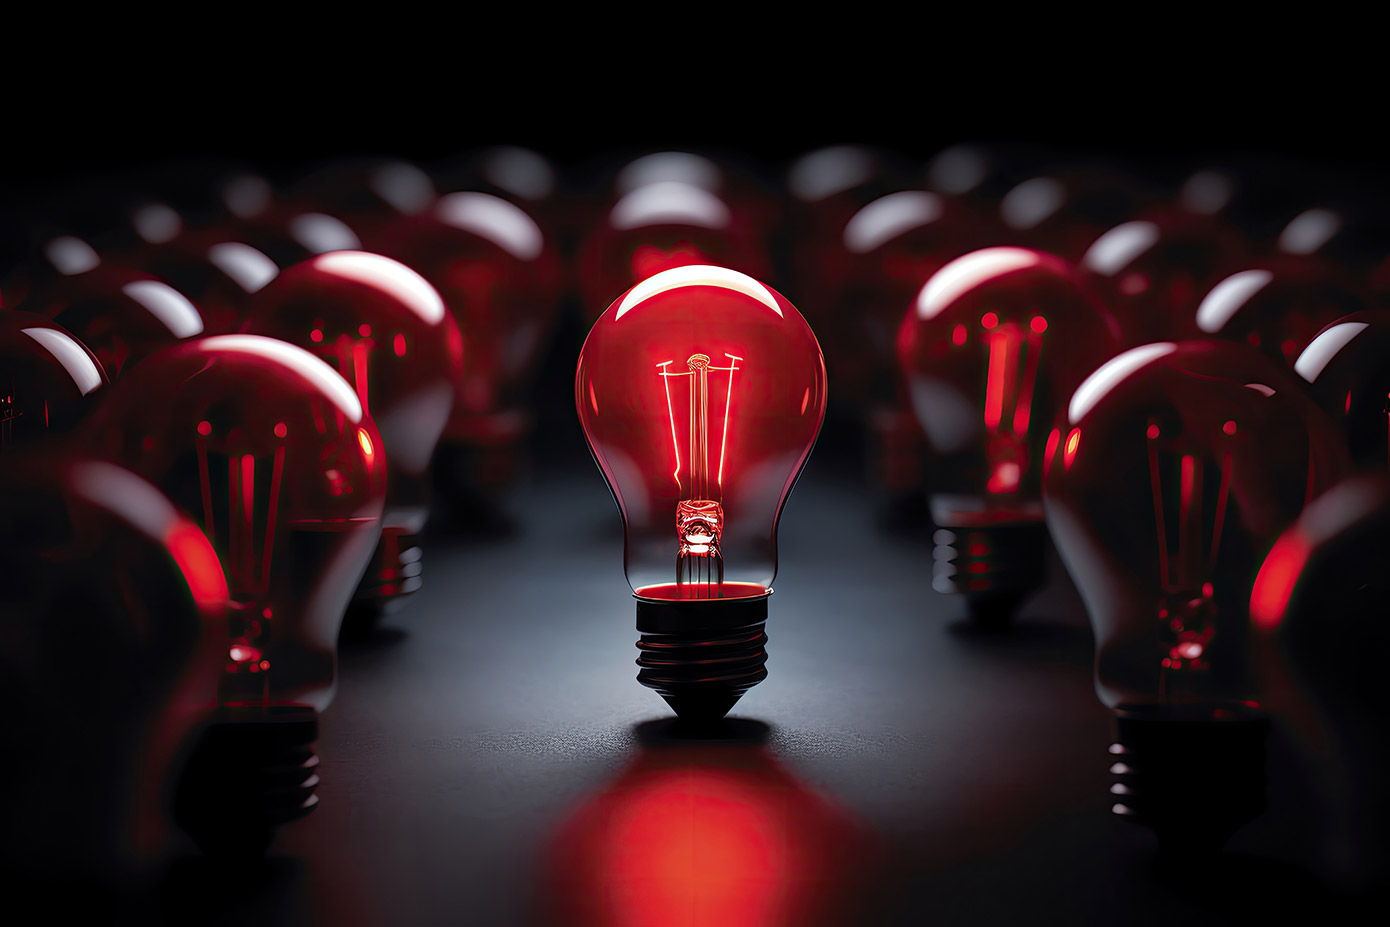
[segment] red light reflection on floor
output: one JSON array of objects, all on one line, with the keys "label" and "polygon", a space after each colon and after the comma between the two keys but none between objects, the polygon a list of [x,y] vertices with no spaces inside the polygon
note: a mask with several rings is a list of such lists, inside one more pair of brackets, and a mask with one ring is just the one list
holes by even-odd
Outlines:
[{"label": "red light reflection on floor", "polygon": [[547,921],[609,927],[682,927],[700,925],[763,927],[841,923],[865,858],[864,841],[857,827],[828,801],[791,777],[761,746],[702,745],[648,748],[616,781],[582,805],[561,828],[551,846]]}]

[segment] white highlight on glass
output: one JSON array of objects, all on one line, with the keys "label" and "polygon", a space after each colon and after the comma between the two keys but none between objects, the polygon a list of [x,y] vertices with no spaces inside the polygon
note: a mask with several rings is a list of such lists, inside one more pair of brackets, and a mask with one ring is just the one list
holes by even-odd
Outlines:
[{"label": "white highlight on glass", "polygon": [[66,276],[71,276],[89,271],[100,265],[100,258],[92,247],[86,242],[73,236],[60,236],[49,241],[45,247],[45,255],[58,272]]},{"label": "white highlight on glass", "polygon": [[986,177],[988,170],[988,160],[980,149],[966,145],[957,145],[946,149],[937,154],[928,167],[928,184],[934,189],[949,195],[963,195],[975,189]]},{"label": "white highlight on glass", "polygon": [[864,206],[847,222],[843,234],[844,245],[851,253],[864,254],[911,230],[934,222],[942,215],[943,201],[937,194],[923,191],[902,191],[883,196]]},{"label": "white highlight on glass", "polygon": [[616,177],[615,186],[618,194],[626,194],[648,184],[672,181],[690,184],[712,192],[717,192],[722,184],[721,170],[709,159],[692,153],[668,151],[650,154],[636,159],[624,167]]},{"label": "white highlight on glass", "polygon": [[713,229],[725,229],[731,222],[731,212],[720,198],[707,190],[688,183],[676,181],[665,181],[646,185],[623,196],[610,211],[609,222],[614,229],[623,230],[665,223],[683,224]]},{"label": "white highlight on glass", "polygon": [[146,242],[152,244],[164,244],[175,238],[182,231],[182,219],[174,209],[162,203],[151,203],[138,208],[132,217],[132,221],[138,235]]},{"label": "white highlight on glass", "polygon": [[478,235],[494,243],[519,259],[528,261],[536,259],[542,253],[544,241],[540,228],[528,214],[514,204],[493,195],[479,192],[455,192],[442,197],[436,205],[435,214],[441,222]]},{"label": "white highlight on glass", "polygon": [[171,502],[151,484],[127,470],[111,463],[96,461],[85,461],[73,465],[72,475],[74,490],[88,501],[124,518],[127,522],[153,540],[165,541],[171,528],[178,520],[177,511]]},{"label": "white highlight on glass", "polygon": [[425,172],[414,165],[403,162],[392,162],[381,166],[372,171],[368,181],[369,188],[395,210],[404,215],[417,215],[426,211],[436,198],[436,192],[433,183]]},{"label": "white highlight on glass", "polygon": [[1222,210],[1229,202],[1233,194],[1232,185],[1229,179],[1216,171],[1204,170],[1192,175],[1183,186],[1179,194],[1179,201],[1182,207],[1188,211],[1201,215],[1214,215]]},{"label": "white highlight on glass", "polygon": [[1000,211],[1003,221],[1011,228],[1022,231],[1036,227],[1060,209],[1065,200],[1065,189],[1060,181],[1050,178],[1033,178],[1017,185],[1004,196],[1000,204]]},{"label": "white highlight on glass", "polygon": [[859,146],[843,145],[823,148],[805,155],[794,162],[789,173],[788,186],[794,196],[805,203],[817,202],[866,182],[872,177],[874,169],[874,156],[867,150]]},{"label": "white highlight on glass", "polygon": [[1358,335],[1369,326],[1364,322],[1343,322],[1334,325],[1322,332],[1307,345],[1298,358],[1294,366],[1295,371],[1309,383],[1313,383],[1333,357]]},{"label": "white highlight on glass", "polygon": [[360,402],[352,386],[336,371],[326,363],[298,346],[267,336],[237,334],[212,336],[195,342],[202,350],[210,352],[225,351],[249,354],[271,360],[291,369],[308,380],[336,405],[354,425],[361,420],[363,413]]},{"label": "white highlight on glass", "polygon": [[184,295],[161,281],[153,280],[142,280],[128,283],[121,288],[123,293],[146,309],[162,323],[176,338],[187,338],[202,333],[204,326],[200,313]]},{"label": "white highlight on glass", "polygon": [[688,265],[670,269],[656,274],[638,283],[624,298],[614,317],[615,321],[646,300],[674,289],[691,286],[716,286],[743,293],[761,302],[779,315],[784,316],[781,309],[772,293],[761,283],[748,275],[723,267],[712,265]]},{"label": "white highlight on glass", "polygon": [[1171,342],[1158,342],[1132,348],[1116,356],[1091,373],[1075,391],[1068,405],[1068,416],[1071,424],[1076,424],[1110,391],[1131,374],[1157,359],[1175,351],[1177,346]]},{"label": "white highlight on glass", "polygon": [[247,293],[256,293],[278,275],[280,269],[268,256],[251,246],[241,242],[225,242],[211,246],[207,254],[208,260],[230,278]]},{"label": "white highlight on glass", "polygon": [[1198,308],[1196,316],[1197,325],[1203,332],[1212,333],[1220,331],[1239,309],[1257,293],[1271,282],[1273,275],[1269,270],[1254,269],[1236,273],[1218,283],[1203,299]]},{"label": "white highlight on glass", "polygon": [[484,178],[498,187],[514,195],[530,201],[542,200],[550,196],[555,186],[555,174],[548,161],[541,155],[529,149],[515,146],[500,146],[489,152],[482,164],[481,171]]},{"label": "white highlight on glass", "polygon": [[959,257],[940,268],[926,283],[918,294],[916,305],[917,316],[922,319],[932,319],[966,292],[999,275],[1041,264],[1042,258],[1038,252],[1016,247],[1002,246],[981,249]]},{"label": "white highlight on glass", "polygon": [[1314,208],[1302,212],[1288,223],[1282,231],[1277,242],[1277,247],[1285,253],[1297,255],[1309,255],[1319,250],[1341,229],[1342,221],[1338,214],[1328,209]]},{"label": "white highlight on glass", "polygon": [[233,177],[223,185],[223,200],[230,213],[242,219],[249,219],[266,211],[271,204],[272,192],[270,185],[263,177],[247,174]]},{"label": "white highlight on glass", "polygon": [[33,339],[61,364],[78,388],[81,394],[86,395],[101,385],[102,375],[99,369],[85,349],[69,335],[58,330],[45,328],[28,328],[20,330]]},{"label": "white highlight on glass", "polygon": [[440,294],[424,277],[400,262],[381,255],[359,251],[338,251],[311,258],[312,266],[325,273],[373,287],[387,294],[406,306],[431,325],[436,324],[444,318],[446,307]]},{"label": "white highlight on glass", "polygon": [[1104,276],[1114,276],[1155,245],[1160,237],[1158,227],[1152,222],[1137,220],[1119,225],[1102,234],[1089,248],[1082,260],[1083,267]]},{"label": "white highlight on glass", "polygon": [[362,243],[347,225],[337,218],[321,213],[306,213],[294,217],[290,223],[291,236],[304,248],[314,254],[321,254],[332,251],[362,249]]}]

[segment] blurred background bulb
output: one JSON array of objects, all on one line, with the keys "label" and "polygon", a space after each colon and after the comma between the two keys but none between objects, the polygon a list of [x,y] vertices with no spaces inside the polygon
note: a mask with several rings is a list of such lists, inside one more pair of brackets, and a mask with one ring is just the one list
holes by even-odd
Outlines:
[{"label": "blurred background bulb", "polygon": [[577,411],[591,450],[624,519],[624,570],[638,602],[640,682],[659,691],[681,716],[721,718],[746,689],[764,679],[766,602],[777,567],[776,527],[782,507],[812,448],[824,414],[826,395],[823,360],[814,335],[789,301],[758,281],[727,268],[697,265],[673,269],[642,281],[610,305],[591,330],[580,355],[575,386]]},{"label": "blurred background bulb", "polygon": [[1390,644],[1390,629],[1385,620],[1385,604],[1390,595],[1384,556],[1390,545],[1390,483],[1383,472],[1349,478],[1314,500],[1280,536],[1260,566],[1250,597],[1250,616],[1257,634],[1260,675],[1269,710],[1290,728],[1316,776],[1317,794],[1302,798],[1314,806],[1319,831],[1318,860],[1326,881],[1352,896],[1382,889],[1390,872],[1390,808],[1383,785],[1390,770],[1389,731],[1381,703],[1384,653]]},{"label": "blurred background bulb", "polygon": [[916,415],[927,439],[926,479],[935,544],[932,586],[941,593],[963,593],[973,619],[993,625],[1007,621],[1022,600],[1044,582],[1046,532],[1040,498],[1042,461],[1048,426],[1086,372],[1110,356],[1119,338],[1113,320],[1061,259],[1023,248],[997,247],[972,252],[946,264],[924,284],[902,322],[897,349]]},{"label": "blurred background bulb", "polygon": [[59,325],[27,312],[0,310],[0,454],[7,454],[17,448],[38,445],[71,433],[96,404],[108,380],[99,361],[84,345]]},{"label": "blurred background bulb", "polygon": [[1264,738],[1266,729],[1249,663],[1249,588],[1262,555],[1309,501],[1343,475],[1348,465],[1334,427],[1286,370],[1245,345],[1208,341],[1155,343],[1130,349],[1100,366],[1076,389],[1049,438],[1044,468],[1044,496],[1049,529],[1086,605],[1096,639],[1096,688],[1101,701],[1116,711],[1118,739],[1113,747],[1115,811],[1157,830],[1163,851],[1212,852],[1264,807]]},{"label": "blurred background bulb", "polygon": [[183,342],[152,355],[119,380],[85,430],[86,446],[160,486],[179,508],[193,516],[213,543],[225,567],[230,591],[228,647],[219,693],[218,720],[193,760],[181,813],[183,826],[207,848],[263,849],[276,825],[308,812],[314,805],[316,720],[335,692],[337,634],[347,605],[379,538],[385,490],[385,458],[380,435],[351,387],[337,372],[302,349],[275,339],[252,335],[223,335]]},{"label": "blurred background bulb", "polygon": [[133,879],[150,878],[175,848],[171,814],[179,773],[214,707],[226,649],[227,582],[216,554],[201,530],[148,481],[110,463],[40,451],[18,452],[0,457],[0,637],[0,692],[9,708],[2,724],[8,759],[0,769],[5,835],[0,842],[0,870],[18,879],[62,878],[126,888]]},{"label": "blurred background bulb", "polygon": [[1385,473],[1390,466],[1390,395],[1390,310],[1371,310],[1350,314],[1329,324],[1312,339],[1294,363],[1294,371],[1307,383],[1307,389],[1319,404],[1341,427],[1347,448],[1359,469]]},{"label": "blurred background bulb", "polygon": [[437,291],[413,270],[388,257],[363,252],[341,251],[317,256],[285,271],[255,296],[247,326],[251,332],[280,338],[311,352],[337,370],[353,387],[359,402],[378,428],[387,458],[387,496],[380,544],[354,598],[352,613],[366,623],[397,607],[422,584],[420,535],[428,518],[430,503],[429,469],[432,455],[447,422],[463,362],[461,333]]}]

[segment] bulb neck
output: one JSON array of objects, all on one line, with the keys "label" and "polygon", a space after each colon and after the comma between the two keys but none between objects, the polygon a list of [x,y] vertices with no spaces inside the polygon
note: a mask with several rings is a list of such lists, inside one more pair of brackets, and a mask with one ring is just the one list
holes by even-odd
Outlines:
[{"label": "bulb neck", "polygon": [[1040,513],[1021,512],[1015,517],[997,520],[951,516],[982,513],[943,513],[933,499],[934,542],[932,587],[939,593],[964,595],[972,621],[983,626],[1002,626],[1008,624],[1022,601],[1046,583],[1047,528]]},{"label": "bulb neck", "polygon": [[386,527],[383,531],[370,564],[353,596],[344,620],[344,630],[349,634],[370,629],[383,617],[399,610],[422,585],[422,548],[419,535],[397,527]]},{"label": "bulb neck", "polygon": [[188,758],[175,798],[174,819],[207,856],[246,858],[264,854],[279,827],[307,815],[317,806],[318,758],[313,748],[318,732],[318,711],[308,706],[227,706],[221,707]]},{"label": "bulb neck", "polygon": [[682,720],[705,724],[722,719],[746,691],[767,677],[765,626],[770,589],[766,594],[736,598],[683,600],[636,598],[636,626],[640,634],[637,682],[659,693]]},{"label": "bulb neck", "polygon": [[1159,836],[1159,861],[1189,859],[1217,854],[1235,832],[1261,814],[1266,806],[1266,744],[1270,722],[1260,710],[1238,704],[1198,705],[1116,710],[1116,739],[1110,748],[1114,814],[1152,829]]}]

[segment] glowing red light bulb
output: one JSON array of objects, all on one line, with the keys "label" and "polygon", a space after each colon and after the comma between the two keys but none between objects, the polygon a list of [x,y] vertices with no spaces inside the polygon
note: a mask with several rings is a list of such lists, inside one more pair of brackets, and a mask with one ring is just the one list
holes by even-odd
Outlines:
[{"label": "glowing red light bulb", "polygon": [[559,309],[559,266],[552,244],[527,212],[507,200],[481,192],[455,192],[442,196],[427,213],[399,219],[366,243],[368,248],[394,258],[417,271],[439,291],[463,335],[465,364],[456,385],[455,402],[436,458],[442,488],[456,495],[455,505],[476,508],[487,496],[514,478],[519,444],[531,428],[528,398],[530,373],[543,352]]},{"label": "glowing red light bulb", "polygon": [[202,845],[262,849],[276,825],[312,810],[317,715],[331,700],[335,686],[337,637],[344,612],[379,538],[385,490],[385,462],[381,438],[350,385],[329,366],[295,345],[255,335],[223,335],[189,341],[164,349],[130,370],[112,389],[85,432],[89,447],[162,487],[176,505],[192,514],[212,541],[226,569],[231,598],[229,642],[220,692],[218,721],[192,761],[182,824]]},{"label": "glowing red light bulb", "polygon": [[942,593],[962,593],[973,618],[986,623],[1006,622],[1021,601],[1044,581],[1045,530],[1040,499],[1042,462],[1048,426],[1086,372],[1110,356],[1118,340],[1114,323],[1061,259],[1022,248],[1002,247],[978,250],[946,264],[923,285],[899,332],[899,359],[929,451],[926,469],[931,518],[936,527],[932,586]]},{"label": "glowing red light bulb", "polygon": [[429,514],[429,464],[448,418],[462,365],[462,343],[459,330],[438,292],[418,274],[391,258],[363,252],[341,251],[318,256],[285,271],[252,299],[248,327],[251,332],[277,337],[302,347],[334,366],[353,387],[360,402],[376,424],[389,461],[387,497],[380,545],[354,599],[353,611],[367,622],[393,608],[422,583],[419,538]]},{"label": "glowing red light bulb", "polygon": [[39,444],[71,432],[82,418],[91,411],[108,381],[99,361],[85,346],[62,327],[31,313],[0,309],[0,455],[15,448]]},{"label": "glowing red light bulb", "polygon": [[1261,681],[1270,712],[1290,726],[1317,776],[1315,794],[1303,797],[1314,809],[1321,839],[1316,851],[1327,882],[1353,895],[1375,888],[1390,870],[1390,817],[1382,795],[1390,761],[1385,748],[1387,727],[1382,706],[1383,660],[1390,639],[1384,618],[1390,588],[1385,567],[1385,551],[1390,548],[1390,481],[1382,474],[1362,474],[1342,482],[1312,502],[1280,536],[1260,566],[1250,596],[1250,615],[1255,628]]},{"label": "glowing red light bulb", "polygon": [[581,425],[625,522],[625,573],[637,599],[640,682],[658,691],[682,718],[720,718],[747,689],[766,677],[763,627],[776,566],[776,525],[785,500],[810,452],[825,412],[826,392],[823,359],[814,335],[790,302],[756,280],[726,268],[698,265],[673,269],[642,281],[609,306],[593,327],[580,354],[576,380],[576,403]]},{"label": "glowing red light bulb", "polygon": [[1086,605],[1097,643],[1096,688],[1101,701],[1116,711],[1118,739],[1113,747],[1115,812],[1154,827],[1165,850],[1211,852],[1264,808],[1264,720],[1249,669],[1249,586],[1263,554],[1308,501],[1343,475],[1348,463],[1334,426],[1307,396],[1291,373],[1247,346],[1217,341],[1159,342],[1127,350],[1095,370],[1070,398],[1044,460],[1044,498],[1049,529]]},{"label": "glowing red light bulb", "polygon": [[183,761],[210,717],[226,651],[227,584],[217,557],[203,533],[148,482],[111,463],[38,452],[16,452],[0,461],[0,627],[0,680],[11,706],[2,725],[9,759],[0,770],[0,804],[5,820],[5,839],[0,842],[0,869],[26,878],[79,877],[83,882],[127,886],[135,879],[151,876],[175,847],[170,814]]}]

